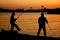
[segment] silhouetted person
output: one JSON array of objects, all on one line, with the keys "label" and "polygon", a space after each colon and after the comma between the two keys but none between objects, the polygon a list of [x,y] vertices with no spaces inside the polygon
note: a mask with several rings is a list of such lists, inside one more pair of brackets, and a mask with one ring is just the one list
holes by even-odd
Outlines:
[{"label": "silhouetted person", "polygon": [[15,23],[17,19],[14,18],[15,13],[13,11],[12,14],[10,18],[11,30],[12,32],[15,26],[19,32],[21,29],[20,30],[17,24],[15,24]]},{"label": "silhouetted person", "polygon": [[44,14],[45,13],[41,12],[41,18],[40,16],[38,20],[39,26],[39,27],[37,36],[39,36],[41,29],[43,29],[44,33],[45,38],[46,36],[46,32],[45,23],[49,24],[48,23],[48,22],[46,18],[45,19]]}]

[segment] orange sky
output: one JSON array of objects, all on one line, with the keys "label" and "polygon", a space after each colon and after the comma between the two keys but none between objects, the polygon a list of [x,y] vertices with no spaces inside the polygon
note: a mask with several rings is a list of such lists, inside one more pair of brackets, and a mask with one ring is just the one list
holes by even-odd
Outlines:
[{"label": "orange sky", "polygon": [[31,6],[33,9],[40,8],[41,8],[41,5],[43,5],[47,8],[60,8],[60,0],[0,0],[0,8],[4,8],[13,9],[22,8],[29,9]]}]

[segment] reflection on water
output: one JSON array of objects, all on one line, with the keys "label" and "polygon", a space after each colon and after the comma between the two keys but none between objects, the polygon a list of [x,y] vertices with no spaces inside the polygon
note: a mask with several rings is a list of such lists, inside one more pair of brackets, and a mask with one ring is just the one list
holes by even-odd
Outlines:
[{"label": "reflection on water", "polygon": [[[23,13],[24,14],[20,16],[16,22],[17,25],[18,23],[18,27],[19,25],[22,30],[18,32],[20,33],[32,35],[36,35],[35,36],[37,35],[38,27],[38,23],[37,23],[39,16],[40,18],[40,13]],[[60,37],[60,13],[59,15],[57,14],[58,15],[54,14],[45,14],[46,18],[48,19],[49,25],[47,23],[46,26],[47,36],[56,37]],[[6,30],[10,30],[10,21],[9,23],[10,19],[11,13],[0,13],[0,31],[2,29]],[[15,18],[17,18],[21,13],[16,13]],[[43,30],[42,30],[40,35],[43,36]],[[15,28],[14,30],[16,30]]]}]

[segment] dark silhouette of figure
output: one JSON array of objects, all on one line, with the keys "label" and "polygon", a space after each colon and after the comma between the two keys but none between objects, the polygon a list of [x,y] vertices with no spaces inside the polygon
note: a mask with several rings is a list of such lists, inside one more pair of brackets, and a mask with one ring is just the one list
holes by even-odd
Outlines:
[{"label": "dark silhouette of figure", "polygon": [[46,36],[46,32],[45,23],[49,24],[48,23],[48,22],[46,18],[45,19],[44,14],[45,13],[41,12],[41,18],[40,16],[38,20],[39,26],[39,27],[37,36],[39,36],[41,29],[43,29],[44,33],[45,38]]},{"label": "dark silhouette of figure", "polygon": [[15,26],[19,32],[21,29],[20,30],[17,24],[15,24],[15,23],[17,19],[14,18],[15,13],[13,11],[12,14],[10,18],[11,30],[12,32]]}]

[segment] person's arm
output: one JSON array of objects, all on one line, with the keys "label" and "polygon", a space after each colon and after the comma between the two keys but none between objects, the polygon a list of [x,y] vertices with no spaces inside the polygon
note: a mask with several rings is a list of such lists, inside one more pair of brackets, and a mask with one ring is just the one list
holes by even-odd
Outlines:
[{"label": "person's arm", "polygon": [[40,23],[40,17],[38,20],[38,23]]},{"label": "person's arm", "polygon": [[46,23],[48,24],[48,20],[45,18]]},{"label": "person's arm", "polygon": [[17,20],[16,18],[15,21]]},{"label": "person's arm", "polygon": [[14,19],[15,22],[17,19]]}]

